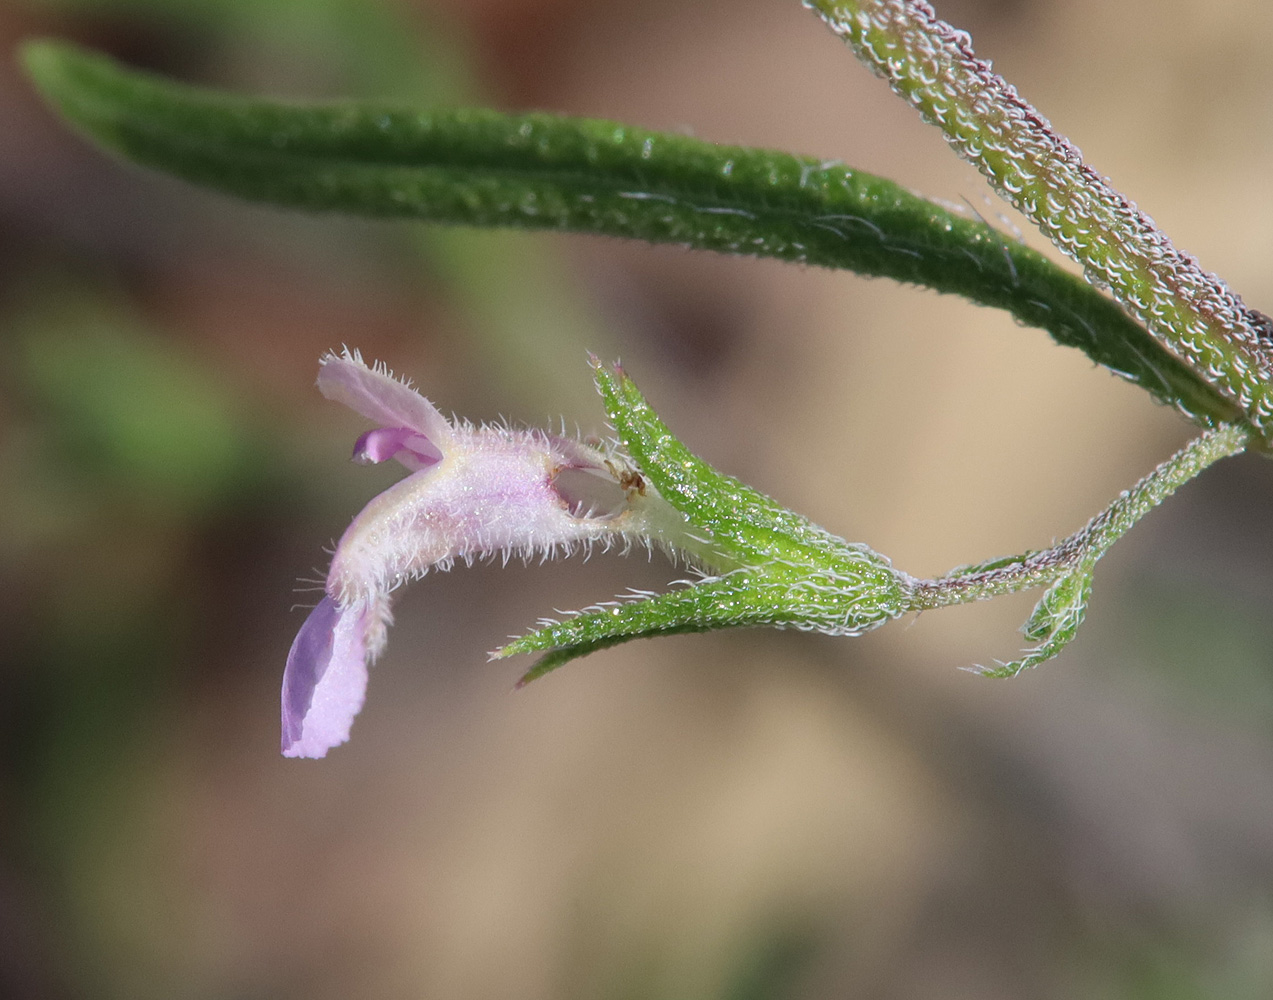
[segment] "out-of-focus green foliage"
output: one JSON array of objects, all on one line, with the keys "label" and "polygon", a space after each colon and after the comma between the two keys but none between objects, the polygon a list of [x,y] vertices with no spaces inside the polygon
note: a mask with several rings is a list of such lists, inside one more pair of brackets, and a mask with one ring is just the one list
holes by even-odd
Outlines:
[{"label": "out-of-focus green foliage", "polygon": [[20,338],[18,372],[41,411],[50,417],[51,446],[60,450],[64,461],[87,477],[95,472],[116,489],[155,507],[195,512],[222,505],[236,493],[254,487],[242,478],[250,470],[258,479],[271,442],[251,439],[242,405],[195,362],[160,337],[143,335],[103,309],[102,301],[59,301],[56,311],[27,317]]}]

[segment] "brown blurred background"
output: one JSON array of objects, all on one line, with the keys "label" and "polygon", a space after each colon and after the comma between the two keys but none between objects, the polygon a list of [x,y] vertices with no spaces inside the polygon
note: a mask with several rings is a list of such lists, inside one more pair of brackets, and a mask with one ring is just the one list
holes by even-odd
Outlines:
[{"label": "brown blurred background", "polygon": [[[323,547],[394,473],[346,463],[361,422],[312,390],[318,355],[345,342],[409,375],[447,412],[601,427],[582,352],[620,355],[670,425],[704,457],[916,574],[1041,545],[1070,531],[1188,438],[1184,422],[1041,333],[955,299],[844,274],[576,237],[487,234],[294,215],[240,204],[108,161],[52,118],[17,71],[11,54],[25,36],[64,35],[182,78],[256,93],[553,109],[841,159],[998,219],[981,181],[793,0],[641,0],[621,5],[539,0],[4,0],[0,34],[0,536],[0,996],[19,998],[728,998],[1269,997],[1273,986],[1273,464],[1249,456],[1221,464],[1150,517],[1101,564],[1087,627],[1062,658],[1012,682],[985,682],[957,668],[1014,654],[1034,595],[928,615],[855,640],[751,631],[636,643],[592,656],[513,696],[519,664],[486,664],[484,653],[543,614],[677,576],[657,558],[460,570],[411,587],[350,743],[316,764],[278,757],[278,688],[285,651],[302,619],[296,580],[323,571]],[[1273,302],[1273,6],[1251,0],[945,0],[937,6],[1107,174],[1256,308]]]}]

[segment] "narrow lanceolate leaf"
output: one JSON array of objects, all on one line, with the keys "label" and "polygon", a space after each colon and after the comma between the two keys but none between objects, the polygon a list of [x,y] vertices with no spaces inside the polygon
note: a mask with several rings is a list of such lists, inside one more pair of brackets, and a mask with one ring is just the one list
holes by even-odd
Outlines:
[{"label": "narrow lanceolate leaf", "polygon": [[961,216],[880,178],[834,163],[777,152],[724,146],[607,122],[541,114],[509,115],[478,109],[412,111],[347,104],[302,107],[222,95],[124,69],[109,60],[66,45],[42,41],[25,48],[26,67],[49,99],[85,133],[126,159],[244,198],[299,208],[470,225],[590,232],[845,269],[915,283],[1009,311],[1024,324],[1042,328],[1207,425],[1239,418],[1239,408],[1159,345],[1112,301],[1043,257],[978,221]]},{"label": "narrow lanceolate leaf", "polygon": [[1021,659],[981,671],[991,676],[1012,676],[1054,657],[1075,635],[1082,622],[1091,590],[1095,565],[1104,554],[1144,516],[1183,485],[1218,460],[1243,451],[1252,433],[1245,426],[1227,425],[1207,432],[1193,441],[1120,496],[1079,531],[1050,548],[957,569],[937,580],[915,581],[912,593],[913,606],[918,610],[988,598],[1043,585],[1050,585],[1021,631],[1038,645],[1025,651]]},{"label": "narrow lanceolate leaf", "polygon": [[1058,248],[1083,265],[1090,281],[1111,291],[1167,349],[1236,403],[1265,436],[1273,434],[1273,322],[1250,308],[1217,277],[1203,270],[1193,257],[1179,250],[1135,205],[1082,160],[1081,154],[984,61],[973,55],[969,36],[940,20],[925,0],[806,0],[861,59],[944,133],[954,149],[979,168],[999,192],[1032,219]]},{"label": "narrow lanceolate leaf", "polygon": [[652,492],[665,501],[684,519],[669,527],[662,538],[713,576],[657,596],[635,595],[589,609],[560,622],[551,622],[502,648],[494,655],[549,651],[523,679],[525,683],[578,656],[633,638],[743,626],[764,626],[815,631],[837,635],[858,635],[912,609],[912,579],[867,546],[845,541],[697,458],[668,430],[631,381],[619,370],[596,365],[596,380],[613,427],[640,474],[627,488]]}]

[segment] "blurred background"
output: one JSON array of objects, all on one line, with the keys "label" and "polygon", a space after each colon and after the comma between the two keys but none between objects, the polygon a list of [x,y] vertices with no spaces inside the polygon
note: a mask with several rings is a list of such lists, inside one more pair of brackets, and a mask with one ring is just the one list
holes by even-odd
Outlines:
[{"label": "blurred background", "polygon": [[[520,663],[487,664],[484,653],[541,615],[679,576],[661,560],[619,559],[436,574],[407,590],[352,741],[320,763],[278,757],[278,688],[287,648],[304,615],[297,579],[323,574],[324,547],[395,473],[347,463],[362,422],[312,389],[319,354],[347,343],[407,374],[448,413],[602,428],[583,351],[621,357],[665,419],[702,456],[917,575],[1042,545],[1069,532],[1189,438],[1190,427],[1073,351],[964,301],[845,274],[577,237],[448,231],[253,208],[109,161],[59,124],[32,93],[12,58],[23,37],[62,35],[181,78],[253,93],[550,109],[845,160],[1013,226],[979,179],[793,0],[397,0],[5,0],[0,14],[0,720],[0,997],[29,998],[726,998],[1269,997],[1273,981],[1273,464],[1250,456],[1222,463],[1153,514],[1101,563],[1087,626],[1062,658],[1012,682],[986,682],[958,669],[1015,653],[1034,595],[935,613],[853,640],[763,631],[637,642],[581,661],[514,696]],[[940,0],[939,11],[1178,240],[1261,309],[1273,303],[1273,7],[1254,0]]]}]

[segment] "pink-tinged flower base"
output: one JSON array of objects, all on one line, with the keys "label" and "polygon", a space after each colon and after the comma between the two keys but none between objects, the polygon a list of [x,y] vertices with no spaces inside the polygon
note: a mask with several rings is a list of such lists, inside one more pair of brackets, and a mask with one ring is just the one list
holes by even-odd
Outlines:
[{"label": "pink-tinged flower base", "polygon": [[531,430],[451,424],[423,397],[381,368],[368,368],[356,353],[326,356],[322,361],[317,385],[325,396],[346,404],[380,425],[358,438],[353,459],[364,462],[398,461],[412,473],[373,499],[349,525],[334,552],[323,599],[304,622],[288,654],[282,689],[282,751],[285,756],[318,757],[347,740],[352,722],[364,703],[368,666],[383,648],[392,590],[434,568],[448,569],[457,557],[466,561],[490,555],[548,555],[582,543],[642,533],[643,517],[626,500],[605,453],[576,441]]}]

